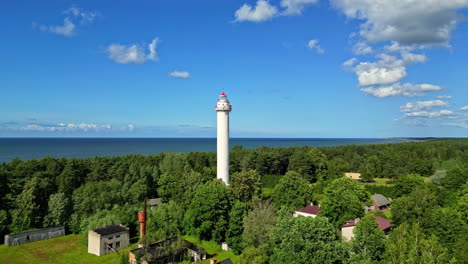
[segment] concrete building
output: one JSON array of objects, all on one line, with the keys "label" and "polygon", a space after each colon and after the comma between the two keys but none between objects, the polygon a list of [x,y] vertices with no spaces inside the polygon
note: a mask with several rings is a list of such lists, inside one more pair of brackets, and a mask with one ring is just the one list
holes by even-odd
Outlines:
[{"label": "concrete building", "polygon": [[229,186],[229,115],[232,108],[226,94],[223,91],[219,96],[215,109],[217,112],[217,178],[222,179],[227,186]]},{"label": "concrete building", "polygon": [[322,209],[318,206],[315,206],[311,204],[303,208],[296,210],[293,215],[295,217],[302,216],[315,218],[321,210]]},{"label": "concrete building", "polygon": [[88,253],[90,253],[99,256],[104,255],[108,253],[117,251],[118,249],[128,247],[129,243],[129,229],[125,226],[118,224],[102,227],[91,230],[89,230],[88,235]]}]

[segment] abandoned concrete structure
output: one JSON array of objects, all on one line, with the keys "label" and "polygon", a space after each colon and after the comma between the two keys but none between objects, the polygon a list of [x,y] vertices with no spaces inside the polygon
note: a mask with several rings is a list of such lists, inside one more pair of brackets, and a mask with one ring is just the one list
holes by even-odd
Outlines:
[{"label": "abandoned concrete structure", "polygon": [[118,224],[114,224],[116,225],[111,225],[94,229],[88,231],[88,253],[90,253],[99,256],[112,252],[116,252],[118,249],[128,247],[129,243],[129,229],[125,226]]}]

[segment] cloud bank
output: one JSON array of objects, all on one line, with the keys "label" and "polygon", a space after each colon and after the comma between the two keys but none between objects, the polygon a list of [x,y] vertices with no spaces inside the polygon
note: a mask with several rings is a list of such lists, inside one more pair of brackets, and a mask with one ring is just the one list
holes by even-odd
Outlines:
[{"label": "cloud bank", "polygon": [[122,64],[128,64],[132,63],[137,64],[143,64],[149,61],[158,61],[158,55],[156,50],[159,39],[155,38],[147,47],[147,51],[143,45],[134,44],[126,45],[116,44],[112,44],[107,47],[106,51],[110,59],[117,63]]}]

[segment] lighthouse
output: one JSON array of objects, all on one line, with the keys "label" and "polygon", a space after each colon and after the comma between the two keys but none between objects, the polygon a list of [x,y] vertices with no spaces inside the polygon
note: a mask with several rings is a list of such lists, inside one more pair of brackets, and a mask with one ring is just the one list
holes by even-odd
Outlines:
[{"label": "lighthouse", "polygon": [[229,114],[232,108],[226,94],[223,91],[219,96],[215,109],[217,112],[217,178],[222,179],[226,186],[229,186]]}]

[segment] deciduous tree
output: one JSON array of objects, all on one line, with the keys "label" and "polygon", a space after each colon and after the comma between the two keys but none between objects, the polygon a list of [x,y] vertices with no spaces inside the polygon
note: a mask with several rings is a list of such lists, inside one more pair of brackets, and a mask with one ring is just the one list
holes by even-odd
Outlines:
[{"label": "deciduous tree", "polygon": [[322,217],[313,218],[300,216],[300,217],[278,222],[273,231],[271,239],[271,250],[270,263],[274,264],[291,263],[301,264],[318,263],[346,263],[348,256],[348,252],[340,240],[334,227],[326,218]]},{"label": "deciduous tree", "polygon": [[230,197],[225,185],[221,180],[216,179],[201,186],[197,191],[185,215],[185,229],[189,234],[198,235],[201,239],[212,240],[219,242],[224,241],[228,223],[228,216],[230,208]]},{"label": "deciduous tree", "polygon": [[343,177],[333,181],[324,191],[324,197],[321,205],[322,205],[321,215],[327,217],[333,225],[337,227],[343,224],[347,220],[353,219],[364,216],[365,211],[364,209],[364,205],[369,202],[369,193],[365,190],[363,185],[361,185],[354,180]]},{"label": "deciduous tree", "polygon": [[278,184],[274,187],[272,198],[277,208],[284,206],[293,209],[297,209],[302,207],[309,203],[312,199],[312,190],[308,181],[301,177],[297,172],[289,171],[285,176],[281,178]]}]

